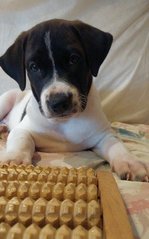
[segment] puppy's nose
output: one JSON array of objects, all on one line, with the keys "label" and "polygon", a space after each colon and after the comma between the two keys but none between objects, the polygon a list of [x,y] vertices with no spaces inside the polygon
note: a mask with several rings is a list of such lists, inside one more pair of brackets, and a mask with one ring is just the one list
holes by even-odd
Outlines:
[{"label": "puppy's nose", "polygon": [[58,94],[54,94],[50,95],[50,97],[47,103],[48,104],[48,108],[52,110],[54,113],[59,114],[63,113],[70,110],[72,107],[72,93],[65,94],[63,93],[56,93]]}]

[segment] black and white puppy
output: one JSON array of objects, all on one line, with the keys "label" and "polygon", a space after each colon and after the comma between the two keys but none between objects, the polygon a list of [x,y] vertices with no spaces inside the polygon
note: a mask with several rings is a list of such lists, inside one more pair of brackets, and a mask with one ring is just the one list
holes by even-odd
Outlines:
[{"label": "black and white puppy", "polygon": [[10,130],[5,151],[0,153],[0,162],[5,163],[12,162],[30,164],[34,153],[35,149],[45,152],[60,152],[79,151],[87,149],[91,149],[108,161],[115,172],[123,178],[134,180],[136,179],[148,181],[149,173],[149,166],[141,163],[130,153],[113,133],[107,120],[100,107],[97,91],[92,82],[93,76],[97,76],[100,66],[107,55],[112,43],[112,37],[111,35],[79,21],[51,20],[39,24],[19,36],[13,45],[9,47],[5,54],[0,59],[0,65],[4,71],[18,83],[20,87],[22,91],[24,90],[26,83],[26,73],[29,79],[32,90],[21,92],[20,90],[12,90],[4,94],[0,98],[0,120],[5,121]]}]

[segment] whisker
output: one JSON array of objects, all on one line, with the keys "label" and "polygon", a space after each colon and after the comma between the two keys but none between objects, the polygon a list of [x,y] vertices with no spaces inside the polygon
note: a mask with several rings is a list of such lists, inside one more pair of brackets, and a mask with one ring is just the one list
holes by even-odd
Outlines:
[{"label": "whisker", "polygon": [[83,111],[87,103],[87,96],[83,94],[80,94],[80,99],[81,103],[80,106],[80,110]]}]

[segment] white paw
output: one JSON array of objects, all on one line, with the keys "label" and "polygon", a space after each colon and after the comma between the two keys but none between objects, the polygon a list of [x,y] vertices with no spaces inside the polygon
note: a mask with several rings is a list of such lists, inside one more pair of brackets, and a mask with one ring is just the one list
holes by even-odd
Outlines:
[{"label": "white paw", "polygon": [[142,181],[149,182],[149,164],[140,162],[136,157],[130,154],[129,154],[125,156],[125,157],[117,159],[113,159],[110,163],[110,165],[113,171],[117,173],[121,179],[123,179],[135,181]]},{"label": "white paw", "polygon": [[28,153],[24,152],[12,152],[0,151],[0,164],[23,164],[28,165],[26,164],[31,164],[31,160],[32,162],[31,158]]}]

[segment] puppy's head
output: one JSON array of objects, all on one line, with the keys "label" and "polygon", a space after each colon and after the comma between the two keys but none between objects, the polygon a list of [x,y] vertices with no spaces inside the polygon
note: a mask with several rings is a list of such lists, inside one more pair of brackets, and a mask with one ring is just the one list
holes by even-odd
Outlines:
[{"label": "puppy's head", "polygon": [[0,59],[0,65],[6,73],[16,81],[17,81],[21,89],[24,90],[26,83],[26,72],[28,76],[33,93],[39,105],[41,111],[46,118],[57,117],[67,117],[84,110],[87,103],[87,98],[92,82],[92,76],[97,76],[99,68],[108,53],[112,43],[112,36],[108,33],[106,33],[91,26],[79,21],[51,20],[37,25],[28,31],[24,32],[18,37],[13,45],[9,47],[5,54]]}]

